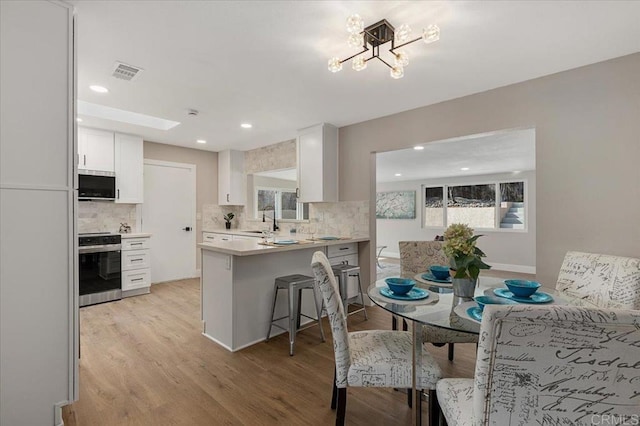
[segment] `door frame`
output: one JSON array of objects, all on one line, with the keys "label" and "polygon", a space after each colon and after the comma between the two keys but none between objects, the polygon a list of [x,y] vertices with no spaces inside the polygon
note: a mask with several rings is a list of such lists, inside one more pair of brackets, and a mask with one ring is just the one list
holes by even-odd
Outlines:
[{"label": "door frame", "polygon": [[[189,169],[191,172],[191,181],[189,186],[193,196],[193,201],[191,207],[192,232],[191,241],[193,252],[193,265],[192,277],[199,277],[199,272],[197,268],[197,224],[196,220],[197,212],[197,184],[196,173],[197,169],[195,164],[172,162],[170,161],[147,159],[145,157],[143,167],[147,165]],[[137,225],[139,225],[138,229],[143,230],[142,216],[143,214],[144,204],[139,204],[140,208],[137,209]]]}]

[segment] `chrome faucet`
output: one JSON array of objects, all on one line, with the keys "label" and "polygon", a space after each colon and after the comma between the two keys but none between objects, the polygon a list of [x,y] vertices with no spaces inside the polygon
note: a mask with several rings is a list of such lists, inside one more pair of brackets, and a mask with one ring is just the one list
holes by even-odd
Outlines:
[{"label": "chrome faucet", "polygon": [[266,216],[265,211],[268,210],[273,209],[273,217],[271,217],[268,218],[273,219],[273,232],[275,232],[279,230],[279,228],[276,222],[276,213],[274,208],[270,206],[268,206],[263,209],[263,215],[262,222],[266,222],[266,218],[269,216]]}]

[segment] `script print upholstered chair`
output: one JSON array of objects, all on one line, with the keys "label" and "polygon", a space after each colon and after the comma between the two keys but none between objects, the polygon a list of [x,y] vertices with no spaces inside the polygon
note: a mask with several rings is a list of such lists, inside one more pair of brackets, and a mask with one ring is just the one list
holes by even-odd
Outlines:
[{"label": "script print upholstered chair", "polygon": [[[375,330],[348,332],[344,307],[338,289],[337,283],[331,267],[324,253],[316,252],[313,256],[311,265],[316,284],[322,295],[331,327],[335,359],[335,376],[331,406],[332,410],[337,408],[336,425],[343,425],[345,421],[347,386],[366,387],[411,388],[413,383],[412,356],[412,338],[410,333],[405,331]],[[429,390],[429,412],[432,419],[437,417],[437,404],[435,400],[435,384],[441,376],[440,368],[428,352],[423,351],[422,365],[416,389]]]},{"label": "script print upholstered chair", "polygon": [[586,253],[571,251],[565,256],[556,285],[558,291],[582,298],[599,307],[608,308],[615,308],[640,310],[640,259],[599,254]]},{"label": "script print upholstered chair", "polygon": [[[443,251],[441,241],[400,241],[399,244],[401,276],[408,278],[413,278],[417,273],[428,271],[431,265],[448,265],[449,261]],[[423,341],[431,343],[440,346],[444,344],[449,344],[448,351],[448,359],[453,361],[454,355],[454,343],[477,343],[478,339],[475,334],[452,331],[432,326],[423,326],[424,334]]]},{"label": "script print upholstered chair", "polygon": [[443,379],[437,383],[437,396],[443,415],[449,426],[520,425],[572,425],[613,424],[611,419],[622,420],[638,419],[640,412],[640,388],[637,381],[640,377],[640,311],[593,308],[554,305],[550,306],[515,305],[507,307],[487,306],[484,310],[474,379]]}]

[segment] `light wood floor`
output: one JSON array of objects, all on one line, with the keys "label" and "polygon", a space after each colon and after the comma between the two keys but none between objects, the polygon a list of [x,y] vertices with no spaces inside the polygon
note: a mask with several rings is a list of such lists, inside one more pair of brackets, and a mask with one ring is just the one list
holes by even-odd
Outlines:
[{"label": "light wood floor", "polygon": [[[313,327],[300,333],[297,340],[295,357],[288,356],[288,338],[285,334],[235,353],[229,352],[201,335],[199,293],[199,279],[153,285],[151,294],[80,309],[81,330],[80,400],[63,409],[63,418],[66,426],[135,425],[327,425],[335,423],[335,413],[330,408],[334,364],[329,325],[325,318],[324,327],[328,341],[321,343],[317,328]],[[406,394],[389,389],[348,388],[347,425],[402,425],[410,423],[411,414],[406,402]],[[457,344],[455,362],[448,362],[445,348],[429,347],[447,377],[472,377],[475,359],[475,344]],[[368,322],[359,314],[349,317],[349,330],[390,329],[391,316],[379,308],[371,307]]]}]

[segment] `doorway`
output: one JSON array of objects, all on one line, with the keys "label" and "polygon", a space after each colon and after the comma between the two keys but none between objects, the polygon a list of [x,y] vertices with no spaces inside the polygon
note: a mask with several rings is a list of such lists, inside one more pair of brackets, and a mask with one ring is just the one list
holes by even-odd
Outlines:
[{"label": "doorway", "polygon": [[143,233],[151,233],[151,283],[156,283],[188,278],[197,276],[196,267],[196,237],[195,233],[196,191],[196,165],[153,160],[144,160],[144,193],[145,199],[142,208],[142,219],[141,228]]}]

